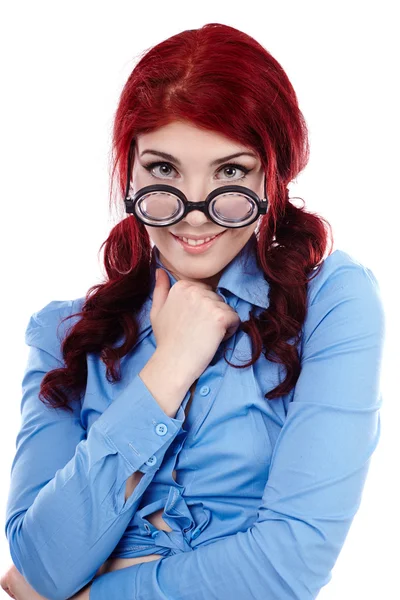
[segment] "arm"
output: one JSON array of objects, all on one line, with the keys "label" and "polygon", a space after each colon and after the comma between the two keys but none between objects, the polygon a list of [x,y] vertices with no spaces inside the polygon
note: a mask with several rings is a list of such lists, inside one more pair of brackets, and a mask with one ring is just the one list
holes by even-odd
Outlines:
[{"label": "arm", "polygon": [[320,283],[313,297],[304,327],[301,373],[294,390],[293,401],[288,404],[287,416],[273,452],[269,477],[261,500],[256,522],[247,530],[202,546],[152,562],[139,564],[99,576],[91,585],[90,600],[103,600],[118,595],[119,600],[166,600],[226,600],[236,598],[243,600],[312,600],[331,579],[331,573],[345,540],[353,519],[359,507],[371,457],[379,441],[381,396],[379,386],[384,337],[384,313],[376,280],[371,271],[355,264],[335,266],[329,278]]},{"label": "arm", "polygon": [[[167,415],[138,375],[134,377],[121,394],[113,400],[87,432],[80,423],[81,403],[75,402],[73,413],[47,407],[37,397],[44,373],[63,364],[56,333],[59,320],[72,312],[71,303],[52,302],[30,318],[26,333],[26,342],[29,346],[29,357],[22,383],[21,426],[16,443],[16,454],[12,463],[5,529],[12,559],[16,567],[33,589],[43,596],[55,600],[69,598],[89,582],[116,546],[134,515],[142,496],[160,466],[167,449],[178,433],[184,420],[184,412],[181,406],[175,419]],[[144,475],[134,488],[131,476],[140,470]],[[153,424],[167,424],[167,433],[161,436]],[[154,465],[145,464],[153,454],[158,459]]]}]

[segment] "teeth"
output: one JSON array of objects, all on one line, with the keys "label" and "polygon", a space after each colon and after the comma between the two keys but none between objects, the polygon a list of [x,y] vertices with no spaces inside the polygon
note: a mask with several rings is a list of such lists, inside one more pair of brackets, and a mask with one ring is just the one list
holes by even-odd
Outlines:
[{"label": "teeth", "polygon": [[182,240],[186,243],[192,246],[197,246],[203,244],[216,237],[216,234],[215,236],[209,237],[203,240],[197,240],[189,239],[184,237],[180,237],[178,238]]}]

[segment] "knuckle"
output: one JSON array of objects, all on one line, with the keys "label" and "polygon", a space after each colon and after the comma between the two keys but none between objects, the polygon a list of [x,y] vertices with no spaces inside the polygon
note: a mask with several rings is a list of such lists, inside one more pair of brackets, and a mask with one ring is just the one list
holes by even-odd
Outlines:
[{"label": "knuckle", "polygon": [[227,321],[227,314],[225,310],[222,307],[218,306],[214,306],[213,315],[217,323],[225,324]]}]

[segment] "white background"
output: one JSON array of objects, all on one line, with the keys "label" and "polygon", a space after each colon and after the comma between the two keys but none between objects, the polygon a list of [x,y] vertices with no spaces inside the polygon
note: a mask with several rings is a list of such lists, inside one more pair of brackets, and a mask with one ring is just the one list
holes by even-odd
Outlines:
[{"label": "white background", "polygon": [[[97,251],[113,225],[108,209],[111,127],[119,96],[139,54],[173,34],[212,22],[226,23],[253,36],[280,62],[293,84],[310,131],[311,155],[307,169],[289,186],[291,196],[303,197],[308,210],[317,212],[331,222],[336,245],[372,270],[379,281],[387,316],[387,334],[382,377],[383,404],[381,441],[374,455],[360,508],[333,571],[332,581],[318,594],[320,600],[391,599],[397,596],[399,563],[399,447],[397,431],[400,414],[397,379],[400,361],[398,315],[399,268],[398,193],[399,151],[399,47],[395,13],[397,2],[290,2],[284,1],[154,2],[115,1],[23,2],[15,0],[2,5],[0,18],[1,84],[1,282],[1,363],[2,367],[0,508],[4,522],[11,464],[20,423],[21,380],[27,356],[24,334],[30,315],[51,301],[78,298],[103,277]],[[0,542],[0,576],[12,565],[4,529]],[[0,589],[0,597],[9,597]]]}]

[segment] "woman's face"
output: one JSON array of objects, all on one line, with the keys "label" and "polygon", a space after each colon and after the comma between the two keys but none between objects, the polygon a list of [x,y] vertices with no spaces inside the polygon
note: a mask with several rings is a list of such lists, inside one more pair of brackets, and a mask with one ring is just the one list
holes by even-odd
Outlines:
[{"label": "woman's face", "polygon": [[[234,142],[218,133],[212,131],[201,129],[188,122],[175,121],[152,132],[138,135],[135,150],[132,177],[131,196],[144,186],[162,183],[176,187],[184,193],[190,202],[203,202],[209,193],[217,188],[228,185],[243,185],[254,191],[262,200],[264,188],[264,174],[261,161],[252,150]],[[166,227],[154,227],[145,225],[148,234],[160,253],[161,261],[177,280],[183,279],[207,283],[215,290],[222,272],[249,240],[257,225],[257,220],[247,226],[239,228],[228,228],[218,225],[200,211],[191,211],[177,223]],[[203,239],[220,233],[224,233],[214,241],[209,248],[198,254],[192,254],[181,245],[174,236],[194,237]],[[242,155],[219,162],[218,166],[211,166],[213,162],[233,154],[247,152],[254,156]],[[174,158],[168,160],[159,153],[167,153]],[[228,166],[234,164],[239,167]]]}]

